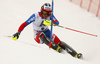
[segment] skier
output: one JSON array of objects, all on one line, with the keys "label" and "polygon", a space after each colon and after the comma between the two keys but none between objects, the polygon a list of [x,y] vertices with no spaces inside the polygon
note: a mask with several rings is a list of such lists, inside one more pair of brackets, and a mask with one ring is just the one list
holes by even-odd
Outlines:
[{"label": "skier", "polygon": [[[31,16],[30,17],[30,18],[20,25],[20,26],[17,33],[15,33],[12,37],[13,40],[17,40],[19,37],[19,36],[25,27],[31,23],[33,23],[33,29],[34,35],[34,39],[37,43],[42,44],[44,43],[49,46],[50,38],[50,31],[48,27],[50,24],[51,26],[51,17],[52,9],[50,4],[49,3],[45,3],[43,6],[42,4],[41,11],[37,13],[35,13]],[[51,48],[55,50],[60,53],[62,52],[62,49],[65,50],[74,57],[80,58],[82,54],[80,53],[78,53],[68,45],[60,40],[55,34],[52,34],[52,41]],[[59,21],[56,19],[54,15],[53,16],[53,26],[59,25]]]}]

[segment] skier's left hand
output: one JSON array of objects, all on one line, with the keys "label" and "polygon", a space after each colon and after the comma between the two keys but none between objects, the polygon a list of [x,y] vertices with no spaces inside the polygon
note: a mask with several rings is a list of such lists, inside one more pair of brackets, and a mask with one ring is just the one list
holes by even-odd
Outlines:
[{"label": "skier's left hand", "polygon": [[[51,20],[44,20],[43,23],[44,25],[51,26]],[[53,24],[54,26],[56,25],[54,24]]]}]

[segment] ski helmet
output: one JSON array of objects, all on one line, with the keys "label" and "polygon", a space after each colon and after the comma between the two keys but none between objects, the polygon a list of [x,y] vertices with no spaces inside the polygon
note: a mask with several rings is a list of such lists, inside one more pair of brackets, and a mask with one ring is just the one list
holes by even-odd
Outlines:
[{"label": "ski helmet", "polygon": [[41,9],[41,13],[44,14],[51,15],[52,9],[51,5],[48,3],[44,3],[46,4],[42,5]]}]

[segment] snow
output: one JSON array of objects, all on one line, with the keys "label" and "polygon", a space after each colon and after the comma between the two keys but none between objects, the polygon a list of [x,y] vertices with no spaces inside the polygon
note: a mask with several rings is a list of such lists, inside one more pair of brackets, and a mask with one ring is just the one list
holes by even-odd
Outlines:
[{"label": "snow", "polygon": [[57,53],[57,52],[53,50],[48,48],[45,44],[37,44],[34,40],[33,35],[33,31],[32,26],[31,24],[24,29],[19,38],[17,41],[15,41],[10,38],[9,38],[5,36],[12,35],[17,32],[17,30],[21,23],[22,23],[29,18],[29,16],[38,11],[40,11],[40,6],[46,2],[52,3],[51,2],[51,0],[3,0],[1,1],[0,2],[0,64],[100,64],[100,60],[99,62],[100,56],[100,35],[100,19],[99,19],[92,14],[88,12],[84,9],[82,9],[78,6],[70,2],[68,1],[70,0],[54,0],[54,14],[59,21],[60,23],[60,25],[71,28],[90,33],[97,35],[99,36],[97,37],[96,37],[79,33],[62,28],[55,26],[57,27],[53,27],[53,33],[55,33],[60,39],[68,44],[72,47],[79,52],[81,52],[83,55],[83,59],[78,59],[73,57],[64,51],[63,53]]}]

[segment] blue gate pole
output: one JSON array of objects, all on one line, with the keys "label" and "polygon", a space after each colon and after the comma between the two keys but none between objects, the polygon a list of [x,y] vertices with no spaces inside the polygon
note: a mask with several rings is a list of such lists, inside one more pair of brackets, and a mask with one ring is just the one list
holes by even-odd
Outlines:
[{"label": "blue gate pole", "polygon": [[53,25],[53,6],[54,4],[53,0],[52,1],[52,10],[51,21],[51,26],[50,37],[49,48],[51,48],[52,39],[52,35]]}]

